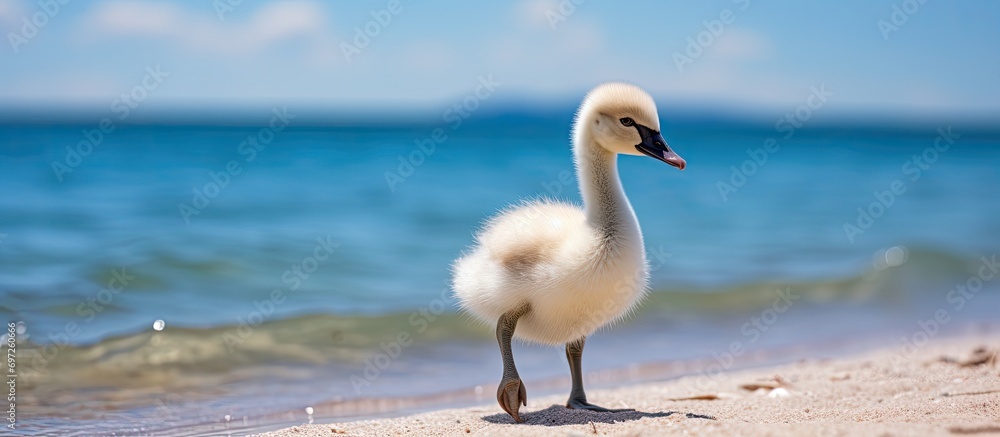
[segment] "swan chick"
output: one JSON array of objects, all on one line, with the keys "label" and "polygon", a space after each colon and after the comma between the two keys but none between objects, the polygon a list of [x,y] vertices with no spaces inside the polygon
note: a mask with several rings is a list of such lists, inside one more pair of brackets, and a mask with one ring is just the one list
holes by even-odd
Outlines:
[{"label": "swan chick", "polygon": [[518,409],[526,403],[526,392],[515,365],[511,348],[512,338],[549,345],[564,345],[572,379],[572,387],[566,407],[602,411],[611,411],[588,402],[582,384],[581,358],[586,338],[600,328],[620,320],[631,312],[647,291],[648,269],[639,223],[621,185],[617,165],[617,154],[648,156],[683,170],[687,163],[673,151],[662,137],[655,102],[646,92],[631,84],[607,83],[597,87],[587,94],[576,115],[572,134],[574,163],[584,208],[561,202],[541,200],[510,207],[488,220],[475,237],[475,245],[453,264],[452,288],[462,310],[491,325],[495,324],[503,365],[503,375],[497,391],[498,404],[517,422],[523,422]]}]

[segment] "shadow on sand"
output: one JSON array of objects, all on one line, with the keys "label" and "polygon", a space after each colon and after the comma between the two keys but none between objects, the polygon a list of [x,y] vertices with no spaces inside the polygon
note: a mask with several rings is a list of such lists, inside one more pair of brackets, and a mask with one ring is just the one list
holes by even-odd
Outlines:
[{"label": "shadow on sand", "polygon": [[[557,426],[578,424],[597,423],[609,423],[637,420],[648,417],[654,418],[667,417],[677,414],[682,414],[689,418],[700,419],[717,420],[711,416],[673,411],[663,412],[645,412],[633,410],[610,412],[599,412],[567,408],[561,405],[553,405],[545,409],[537,411],[520,413],[525,425]],[[487,422],[498,424],[515,424],[513,418],[505,412],[482,417]]]}]

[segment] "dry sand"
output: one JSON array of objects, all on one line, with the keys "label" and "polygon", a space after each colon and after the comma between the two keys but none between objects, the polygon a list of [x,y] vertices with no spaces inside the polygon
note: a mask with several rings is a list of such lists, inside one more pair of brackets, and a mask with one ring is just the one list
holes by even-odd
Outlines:
[{"label": "dry sand", "polygon": [[496,404],[460,409],[444,410],[397,418],[326,424],[302,425],[263,435],[270,436],[427,436],[452,435],[554,436],[619,435],[625,436],[698,435],[794,436],[802,435],[835,436],[871,435],[875,436],[1000,435],[1000,367],[996,366],[1000,336],[938,340],[904,357],[897,347],[845,359],[806,361],[773,367],[725,373],[712,378],[696,376],[588,392],[590,402],[612,408],[634,408],[634,412],[598,413],[564,408],[565,396],[531,397],[531,388],[528,384],[528,406],[521,409],[525,423],[515,424]]}]

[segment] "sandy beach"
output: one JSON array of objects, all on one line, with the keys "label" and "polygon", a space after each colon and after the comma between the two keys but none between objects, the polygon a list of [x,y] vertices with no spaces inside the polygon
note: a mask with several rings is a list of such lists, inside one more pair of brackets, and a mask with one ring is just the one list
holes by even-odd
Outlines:
[{"label": "sandy beach", "polygon": [[275,437],[283,436],[490,435],[520,436],[645,435],[881,435],[1000,435],[1000,369],[997,365],[1000,335],[937,339],[918,349],[894,347],[838,359],[805,360],[784,365],[722,373],[711,377],[701,375],[588,392],[589,401],[611,408],[629,408],[635,411],[602,413],[565,409],[563,395],[532,398],[528,384],[528,406],[521,410],[526,423],[516,424],[492,402],[468,408],[444,410],[396,418],[336,423],[301,425],[261,435]]}]

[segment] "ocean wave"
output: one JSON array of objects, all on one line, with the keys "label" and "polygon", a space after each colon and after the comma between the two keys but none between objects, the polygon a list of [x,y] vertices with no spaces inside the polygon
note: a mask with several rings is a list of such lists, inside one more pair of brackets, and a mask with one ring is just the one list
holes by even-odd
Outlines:
[{"label": "ocean wave", "polygon": [[[452,308],[446,295],[428,305],[411,311],[374,315],[306,314],[271,321],[251,313],[237,323],[207,327],[171,326],[162,331],[150,330],[107,338],[90,345],[58,344],[58,334],[40,345],[28,340],[22,347],[27,356],[38,357],[38,367],[47,374],[70,375],[79,372],[88,372],[87,382],[101,384],[117,379],[118,372],[127,369],[137,377],[131,380],[142,385],[143,375],[173,371],[206,373],[227,372],[242,366],[263,366],[294,363],[309,365],[333,363],[358,363],[368,357],[372,349],[404,332],[419,336],[421,343],[460,341],[492,341],[492,333]],[[714,314],[754,312],[771,305],[783,291],[792,292],[801,302],[870,305],[890,305],[905,301],[916,302],[943,296],[950,284],[975,273],[979,260],[962,258],[945,252],[918,249],[909,251],[900,266],[882,265],[852,277],[823,280],[788,282],[770,281],[736,285],[714,289],[671,289],[653,291],[640,307],[637,318],[652,313],[668,317],[673,314]],[[33,363],[29,362],[26,373],[30,376]],[[56,356],[50,360],[44,358],[47,354]]]}]

